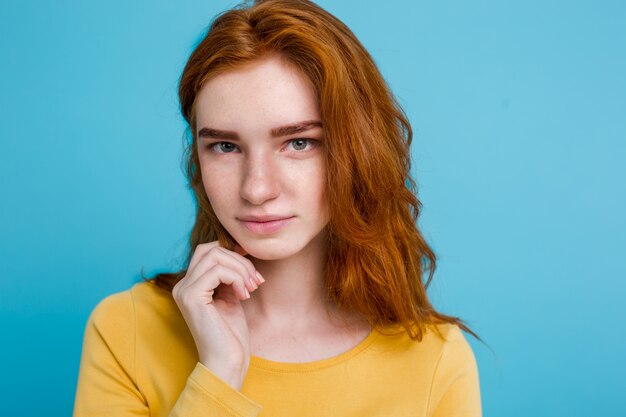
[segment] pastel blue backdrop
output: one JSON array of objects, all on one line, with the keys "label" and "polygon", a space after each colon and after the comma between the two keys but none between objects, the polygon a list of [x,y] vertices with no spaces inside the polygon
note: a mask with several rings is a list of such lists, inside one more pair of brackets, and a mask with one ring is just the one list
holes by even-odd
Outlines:
[{"label": "pastel blue backdrop", "polygon": [[[447,313],[462,316],[494,351],[470,338],[479,364],[485,416],[625,416],[626,360],[626,185],[626,5],[618,1],[404,1],[324,0],[319,3],[347,23],[373,55],[415,128],[413,172],[424,208],[419,223],[440,259],[430,294],[435,304]],[[189,53],[215,14],[237,3],[229,1],[24,1],[2,2],[0,9],[0,215],[1,339],[0,354],[2,414],[9,416],[68,416],[72,411],[85,321],[93,307],[106,295],[129,288],[143,269],[147,273],[175,269],[182,262],[194,206],[180,167],[183,125],[176,98],[177,81]]]}]

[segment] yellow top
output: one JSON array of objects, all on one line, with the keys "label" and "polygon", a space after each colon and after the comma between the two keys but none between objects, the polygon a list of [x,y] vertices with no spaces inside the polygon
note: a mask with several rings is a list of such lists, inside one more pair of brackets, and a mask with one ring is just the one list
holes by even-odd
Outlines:
[{"label": "yellow top", "polygon": [[404,416],[469,417],[482,416],[477,365],[472,350],[458,327],[444,324],[439,327],[447,340],[442,340],[430,329],[421,342],[413,341],[404,333],[390,335],[374,330],[354,348],[337,356],[307,363],[281,363],[253,356],[241,392],[231,387],[198,362],[198,356],[193,339],[177,306],[169,293],[150,283],[141,282],[124,292],[111,295],[100,302],[91,315],[86,326],[73,417],[126,417],[275,416],[303,417],[314,416]]}]

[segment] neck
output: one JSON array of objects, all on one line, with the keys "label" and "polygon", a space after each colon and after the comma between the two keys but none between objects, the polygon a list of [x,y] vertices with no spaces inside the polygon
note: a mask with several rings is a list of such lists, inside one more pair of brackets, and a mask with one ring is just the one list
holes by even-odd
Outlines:
[{"label": "neck", "polygon": [[307,326],[320,321],[328,321],[328,308],[332,307],[326,299],[326,291],[324,279],[324,267],[326,260],[326,255],[323,239],[323,233],[319,234],[307,247],[290,257],[277,260],[263,260],[252,257],[250,259],[266,281],[253,293],[251,298],[242,304],[250,325],[261,324],[279,328],[296,325]]}]

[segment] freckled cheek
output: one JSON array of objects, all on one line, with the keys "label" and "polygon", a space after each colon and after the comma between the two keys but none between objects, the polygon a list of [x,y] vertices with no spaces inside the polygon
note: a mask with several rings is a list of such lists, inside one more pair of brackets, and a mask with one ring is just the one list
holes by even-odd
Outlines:
[{"label": "freckled cheek", "polygon": [[203,185],[209,201],[216,210],[221,206],[228,205],[230,200],[232,200],[232,195],[238,193],[238,187],[237,176],[232,169],[224,172],[218,167],[212,166],[209,170],[208,167],[203,167],[202,174]]},{"label": "freckled cheek", "polygon": [[323,187],[325,182],[323,166],[313,161],[305,163],[302,161],[296,161],[288,164],[276,173],[275,177],[278,178],[288,179],[287,183],[292,187],[295,187],[302,192],[306,192],[309,194],[316,194],[319,189]]}]

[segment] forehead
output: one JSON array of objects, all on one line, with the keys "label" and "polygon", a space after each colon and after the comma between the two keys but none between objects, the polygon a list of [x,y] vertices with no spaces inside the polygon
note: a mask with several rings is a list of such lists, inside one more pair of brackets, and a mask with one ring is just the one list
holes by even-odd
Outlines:
[{"label": "forehead", "polygon": [[207,81],[197,95],[195,107],[197,130],[207,125],[217,128],[251,132],[255,130],[307,120],[320,119],[317,95],[311,83],[304,74],[277,56],[271,56],[237,69],[222,73]]}]

